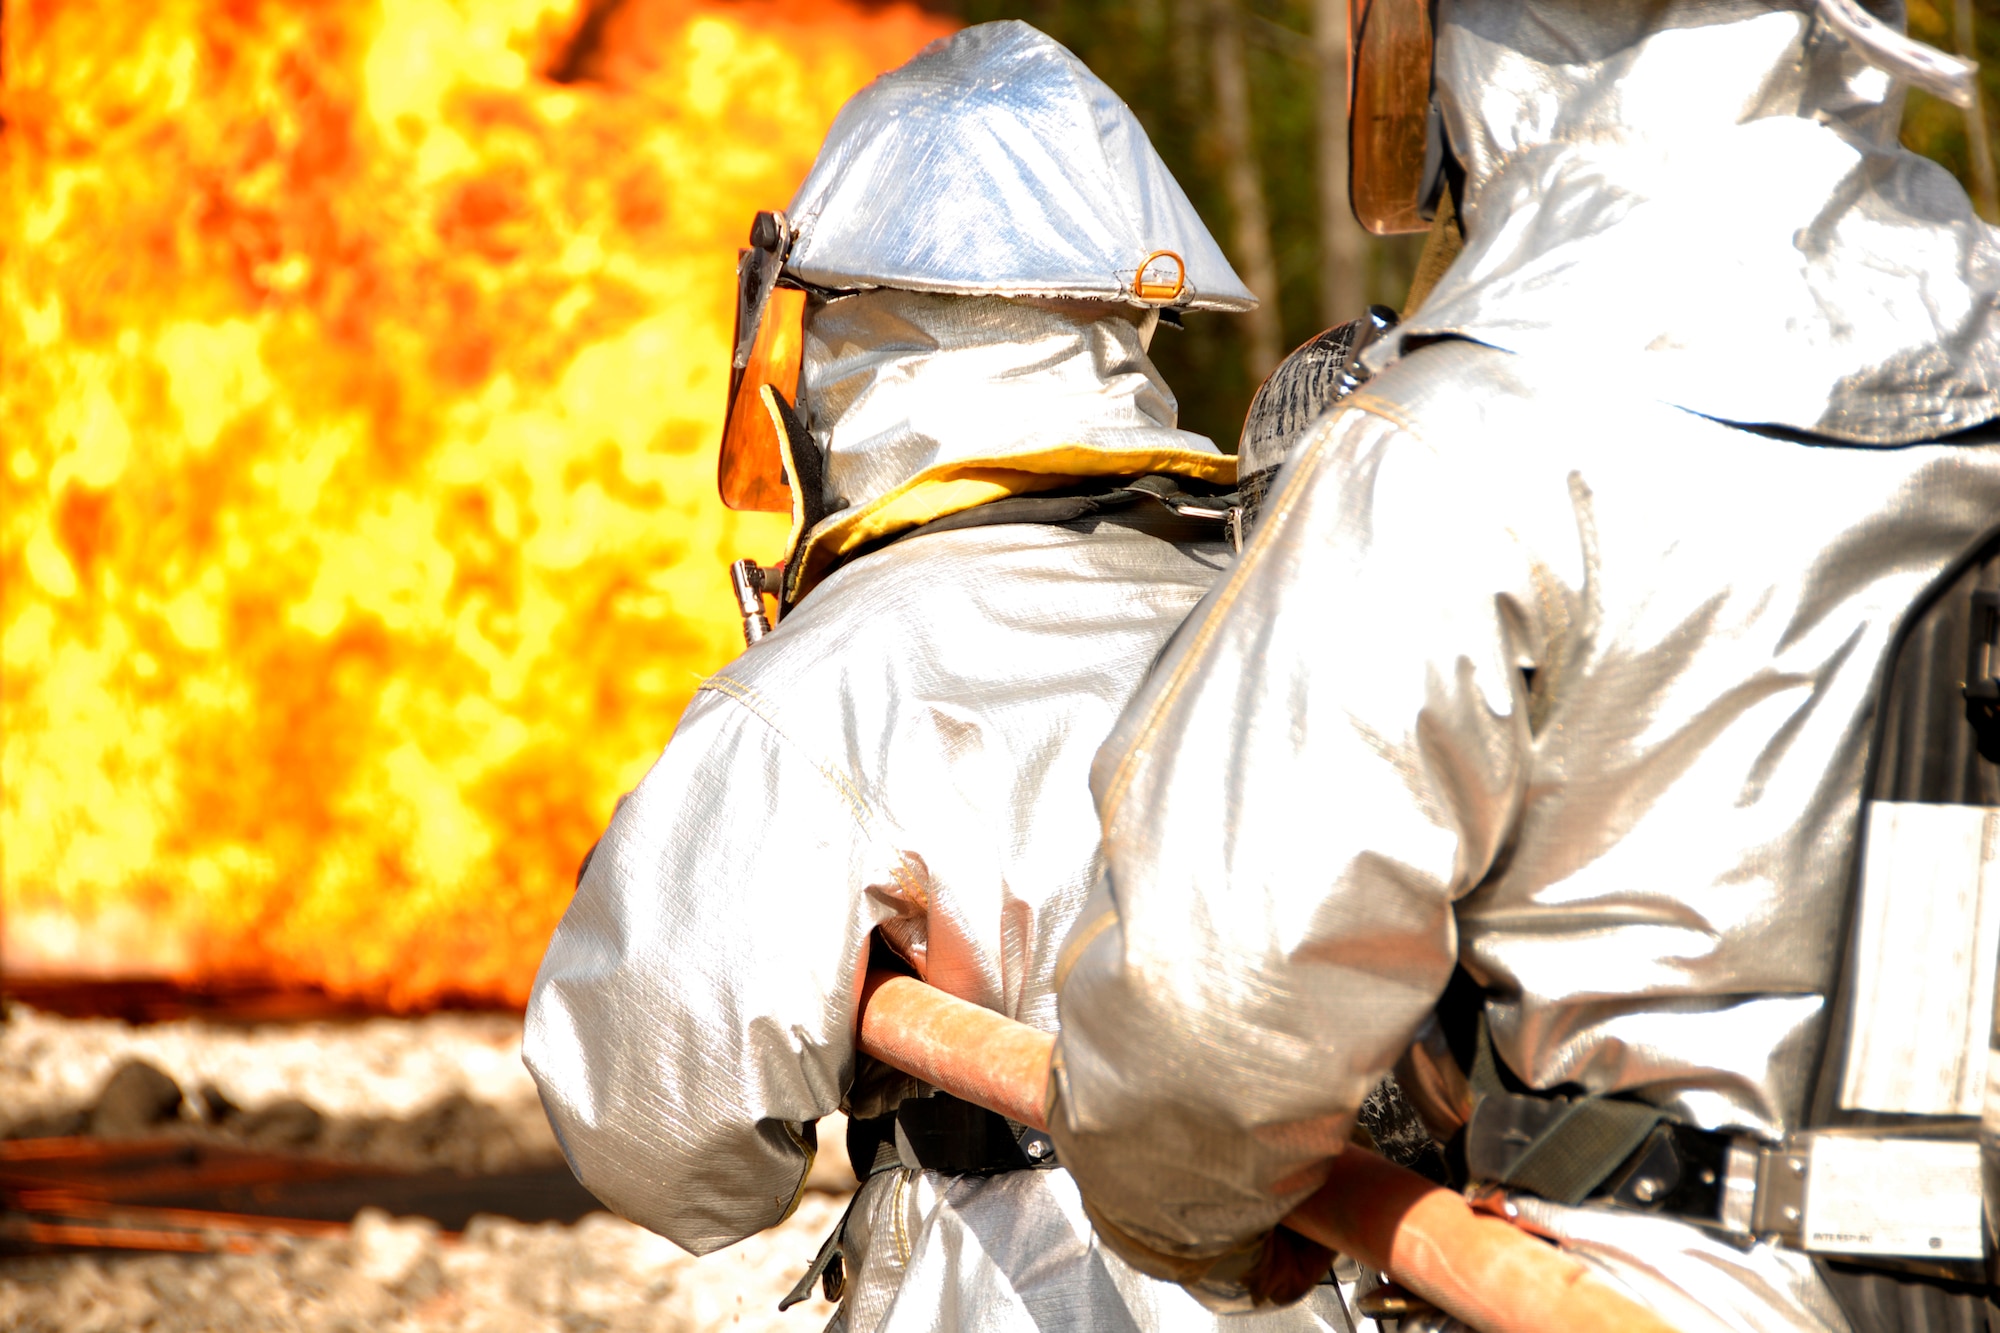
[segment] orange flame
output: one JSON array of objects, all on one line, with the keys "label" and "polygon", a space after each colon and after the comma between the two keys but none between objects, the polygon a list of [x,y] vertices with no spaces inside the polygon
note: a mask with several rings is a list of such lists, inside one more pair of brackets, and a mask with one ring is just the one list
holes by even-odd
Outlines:
[{"label": "orange flame", "polygon": [[910,5],[704,0],[398,0],[365,6],[167,0],[143,7],[47,0],[4,6],[0,250],[0,588],[4,588],[4,965],[8,970],[281,978],[407,1008],[448,995],[518,1003],[610,803],[649,766],[698,678],[740,648],[724,566],[735,555],[775,556],[783,521],[723,510],[713,489],[733,314],[734,256],[756,208],[783,206],[843,99],[949,26]]}]

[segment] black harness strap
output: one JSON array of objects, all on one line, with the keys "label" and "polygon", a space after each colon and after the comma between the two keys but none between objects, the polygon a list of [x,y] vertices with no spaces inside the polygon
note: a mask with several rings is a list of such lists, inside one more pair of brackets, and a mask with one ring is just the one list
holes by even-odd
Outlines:
[{"label": "black harness strap", "polygon": [[1473,1064],[1467,1078],[1479,1100],[1466,1133],[1466,1161],[1475,1179],[1517,1189],[1563,1205],[1577,1206],[1608,1182],[1634,1157],[1667,1117],[1657,1109],[1638,1102],[1614,1097],[1586,1096],[1573,1099],[1508,1089],[1483,1012],[1479,1017]]}]

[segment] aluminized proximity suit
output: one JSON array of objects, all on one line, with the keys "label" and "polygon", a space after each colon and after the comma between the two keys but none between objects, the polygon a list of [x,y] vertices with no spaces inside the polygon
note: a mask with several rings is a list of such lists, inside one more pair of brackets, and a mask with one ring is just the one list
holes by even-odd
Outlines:
[{"label": "aluminized proximity suit", "polygon": [[[1226,485],[1234,468],[1207,440],[1174,429],[1176,405],[1145,354],[1158,313],[1118,293],[1149,252],[1110,244],[1127,228],[1173,241],[1195,303],[1237,309],[1250,300],[1121,104],[1068,53],[1023,24],[977,27],[935,46],[849,103],[790,215],[800,230],[789,262],[815,290],[805,318],[798,410],[825,462],[825,513],[793,546],[843,554],[765,638],[702,685],[657,764],[616,813],[551,944],[530,1003],[525,1055],[578,1177],[612,1208],[700,1254],[730,1244],[786,1217],[804,1185],[816,1121],[838,1109],[875,1118],[923,1088],[855,1054],[856,1009],[876,930],[931,984],[1044,1030],[1055,1025],[1055,956],[1098,868],[1098,828],[1087,785],[1092,755],[1171,633],[1232,558],[1220,528],[1161,527],[1157,508],[1065,523],[1012,523],[909,534],[917,525],[976,512],[998,484],[1026,492],[1070,481],[1164,473]],[[1099,1247],[1063,1169],[955,1176],[898,1164],[893,1152],[863,1186],[844,1229],[849,1281],[837,1326],[853,1330],[1214,1329],[1216,1320],[1178,1287],[1142,1276]],[[1022,223],[1022,198],[1105,211],[1032,236],[1037,252],[979,222]],[[1251,1327],[1345,1330],[1345,1313],[1331,1287]],[[970,172],[1018,172],[1009,210]],[[1106,168],[1115,190],[1033,175]],[[996,285],[1030,289],[1033,300],[980,294]],[[938,256],[969,239],[986,252]]]},{"label": "aluminized proximity suit", "polygon": [[[1364,1095],[1398,1057],[1460,963],[1483,990],[1493,1053],[1529,1089],[1632,1094],[1692,1126],[1778,1139],[1801,1126],[1838,962],[1875,689],[1897,624],[1931,581],[2000,525],[2000,243],[1944,172],[1895,146],[1900,96],[1805,4],[1440,0],[1435,81],[1449,149],[1463,166],[1464,254],[1410,320],[1371,354],[1375,378],[1320,424],[1280,477],[1257,536],[1151,677],[1097,761],[1107,873],[1063,955],[1053,1134],[1092,1211],[1127,1254],[1158,1269],[1250,1245],[1319,1184]],[[1516,1197],[1526,1222],[1601,1266],[1683,1328],[1846,1330],[1848,1322],[1805,1254],[1766,1243],[1734,1245],[1672,1218]]]}]

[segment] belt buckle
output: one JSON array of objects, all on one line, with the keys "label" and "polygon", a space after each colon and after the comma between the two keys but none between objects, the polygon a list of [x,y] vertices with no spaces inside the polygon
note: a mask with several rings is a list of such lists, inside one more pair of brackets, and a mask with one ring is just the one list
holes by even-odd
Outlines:
[{"label": "belt buckle", "polygon": [[1955,1138],[1903,1136],[1823,1130],[1804,1135],[1781,1150],[1767,1153],[1759,1179],[1757,1223],[1780,1240],[1808,1252],[1858,1260],[1899,1259],[1950,1265],[1982,1262],[1985,1256],[1982,1191],[1978,1143]]}]

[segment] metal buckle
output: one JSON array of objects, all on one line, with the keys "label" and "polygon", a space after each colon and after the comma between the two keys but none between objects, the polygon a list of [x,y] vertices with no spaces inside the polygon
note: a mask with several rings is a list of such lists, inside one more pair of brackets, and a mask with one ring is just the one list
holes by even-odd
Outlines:
[{"label": "metal buckle", "polygon": [[[1951,1264],[1982,1261],[1984,1252],[1978,1146],[1974,1142],[1944,1138],[1891,1137],[1870,1133],[1823,1130],[1798,1136],[1780,1148],[1764,1148],[1758,1155],[1748,1233],[1811,1253],[1866,1259],[1898,1259]],[[1740,1182],[1742,1165],[1732,1156],[1731,1183]]]}]

